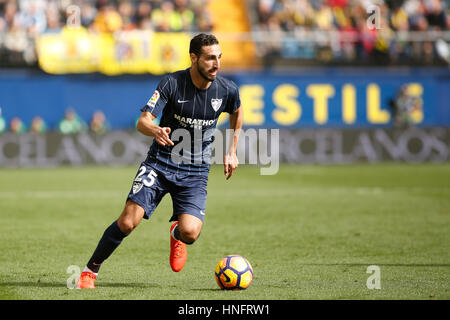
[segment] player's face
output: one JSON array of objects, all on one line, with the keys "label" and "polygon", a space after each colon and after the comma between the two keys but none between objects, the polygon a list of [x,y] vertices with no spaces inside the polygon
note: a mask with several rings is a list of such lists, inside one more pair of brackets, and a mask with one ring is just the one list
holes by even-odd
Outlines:
[{"label": "player's face", "polygon": [[194,62],[200,75],[207,81],[211,81],[215,80],[217,73],[220,68],[220,61],[222,54],[219,45],[213,45],[207,46],[202,47],[202,54]]}]

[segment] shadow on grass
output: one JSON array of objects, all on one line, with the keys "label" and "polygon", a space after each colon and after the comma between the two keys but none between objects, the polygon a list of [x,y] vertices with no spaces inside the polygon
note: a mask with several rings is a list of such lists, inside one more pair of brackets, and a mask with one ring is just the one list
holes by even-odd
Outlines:
[{"label": "shadow on grass", "polygon": [[105,282],[100,283],[100,281],[97,286],[100,287],[106,287],[121,288],[119,287],[128,288],[152,288],[161,287],[161,285],[152,283],[125,283],[109,282],[103,283]]},{"label": "shadow on grass", "polygon": [[66,287],[66,284],[60,283],[55,283],[39,282],[33,281],[35,282],[0,282],[0,287],[51,287],[55,288],[62,287]]},{"label": "shadow on grass", "polygon": [[[39,287],[46,288],[67,288],[67,283],[51,282],[33,282],[0,282],[0,287],[32,287],[41,288]],[[97,284],[97,288],[129,288],[149,288],[162,287],[158,284],[140,283],[134,283],[126,282],[128,283],[104,282]]]},{"label": "shadow on grass", "polygon": [[212,289],[214,288],[197,288],[189,289],[192,291],[210,292],[217,292],[226,291],[224,290],[223,290],[218,287],[219,288]]}]

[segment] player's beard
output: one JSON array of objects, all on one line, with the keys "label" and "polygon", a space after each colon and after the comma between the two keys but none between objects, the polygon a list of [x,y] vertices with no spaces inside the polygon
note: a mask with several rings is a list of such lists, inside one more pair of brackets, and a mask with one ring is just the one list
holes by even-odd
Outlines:
[{"label": "player's beard", "polygon": [[205,79],[206,81],[210,81],[211,82],[215,80],[216,79],[216,75],[208,75],[208,72],[211,72],[219,69],[215,68],[214,67],[209,70],[205,70],[203,67],[202,69],[198,63],[197,64],[197,69],[201,77]]}]

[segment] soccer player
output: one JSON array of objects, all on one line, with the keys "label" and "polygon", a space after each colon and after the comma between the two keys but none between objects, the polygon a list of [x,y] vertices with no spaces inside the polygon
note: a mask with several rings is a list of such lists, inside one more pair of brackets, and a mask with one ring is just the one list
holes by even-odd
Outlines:
[{"label": "soccer player", "polygon": [[[171,196],[173,205],[173,214],[169,221],[174,221],[170,228],[170,265],[173,271],[178,272],[183,268],[187,258],[186,246],[194,243],[199,237],[205,215],[208,177],[214,130],[220,114],[225,111],[230,114],[229,121],[233,134],[229,148],[224,157],[224,174],[228,180],[239,166],[236,151],[239,133],[242,126],[243,116],[238,89],[233,82],[218,75],[222,53],[218,41],[214,35],[200,34],[191,39],[189,51],[192,64],[190,68],[164,76],[148,102],[141,110],[141,114],[136,127],[142,134],[155,137],[145,161],[141,163],[129,193],[122,214],[105,231],[77,283],[78,288],[93,288],[101,265],[127,236],[136,228],[143,218],[149,219],[161,200],[168,192]],[[177,155],[177,146],[181,143],[192,147],[187,150],[183,148],[181,156]],[[152,121],[162,113],[158,126]]]}]

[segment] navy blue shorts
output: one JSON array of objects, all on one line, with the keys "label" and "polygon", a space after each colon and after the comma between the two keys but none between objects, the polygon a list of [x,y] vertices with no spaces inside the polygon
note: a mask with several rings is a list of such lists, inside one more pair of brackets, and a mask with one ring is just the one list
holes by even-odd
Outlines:
[{"label": "navy blue shorts", "polygon": [[194,175],[178,174],[159,170],[146,162],[142,162],[139,169],[127,198],[141,206],[145,211],[144,219],[149,219],[164,196],[168,193],[171,195],[173,207],[173,214],[169,221],[176,221],[179,214],[189,214],[195,216],[203,222],[205,215],[208,176],[204,175]]}]

